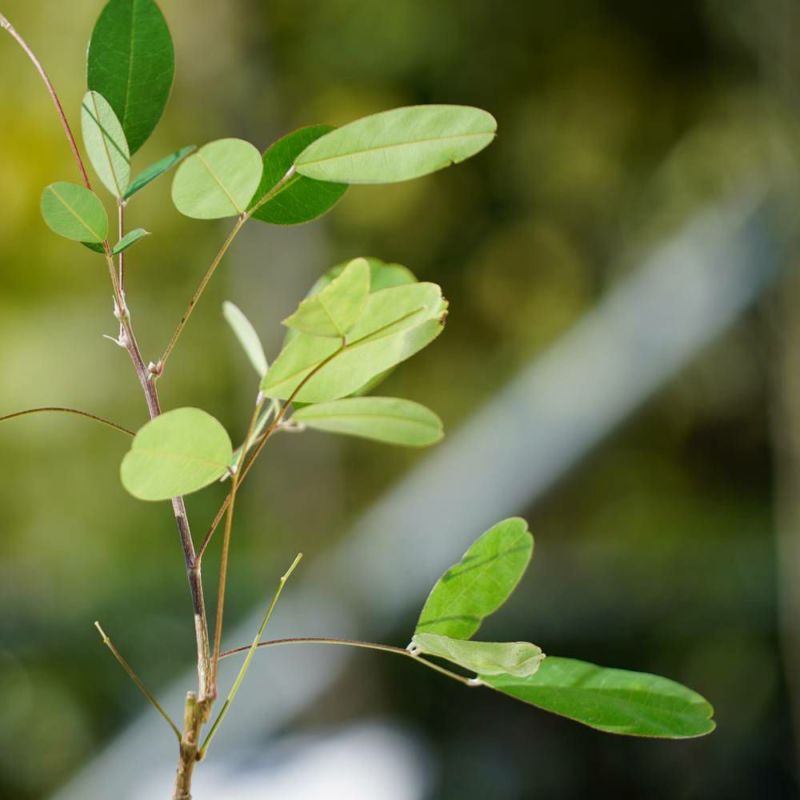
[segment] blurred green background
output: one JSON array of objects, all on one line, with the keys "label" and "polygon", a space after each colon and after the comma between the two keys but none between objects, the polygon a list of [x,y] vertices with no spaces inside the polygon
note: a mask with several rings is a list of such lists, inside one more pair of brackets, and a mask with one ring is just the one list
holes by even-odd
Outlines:
[{"label": "blurred green background", "polygon": [[[500,135],[493,147],[465,165],[409,184],[351,189],[326,220],[288,231],[250,224],[213,282],[174,355],[161,389],[165,407],[194,404],[213,412],[240,439],[257,387],[220,314],[221,300],[232,299],[254,320],[273,356],[281,338],[279,323],[323,269],[362,253],[406,264],[421,278],[441,283],[452,305],[447,330],[436,344],[393,374],[382,393],[410,397],[437,410],[452,430],[623,280],[650,247],[748,180],[783,185],[775,239],[793,242],[797,215],[793,192],[800,10],[793,0],[682,0],[657,4],[628,0],[437,0],[233,0],[223,3],[164,0],[176,45],[178,77],[165,118],[136,161],[140,167],[185,144],[238,135],[263,147],[294,127],[320,122],[336,124],[392,106],[447,101],[487,107],[498,119]],[[361,659],[333,698],[308,712],[302,725],[333,724],[380,712],[417,732],[433,755],[435,798],[736,798],[798,796],[791,693],[783,675],[781,620],[793,620],[780,600],[775,518],[793,518],[791,414],[800,394],[776,414],[791,372],[796,289],[787,278],[534,507],[524,510],[538,541],[534,567],[496,633],[540,642],[546,651],[611,665],[659,672],[690,684],[714,702],[720,729],[704,740],[670,744],[605,737],[487,693],[469,693],[399,663]],[[48,796],[142,710],[143,702],[101,646],[91,623],[98,617],[151,687],[162,687],[191,666],[194,642],[180,548],[167,507],[135,503],[120,487],[116,470],[128,443],[117,434],[77,419],[41,416],[0,425],[0,797],[18,800]],[[146,414],[128,358],[100,335],[115,333],[107,278],[97,257],[48,233],[38,214],[39,191],[52,180],[77,178],[56,119],[37,76],[10,38],[1,37],[0,53],[0,414],[43,404],[79,407],[137,428]],[[425,455],[312,434],[278,441],[241,498],[231,567],[230,614],[234,620],[261,603],[298,548],[312,562],[346,532],[348,524]],[[182,219],[170,205],[168,180],[161,180],[130,206],[130,223],[154,231],[129,256],[128,296],[144,354],[155,359],[228,226]],[[1,8],[43,59],[73,121],[84,89],[84,50],[101,2],[3,2]],[[217,507],[220,487],[190,499],[198,533]],[[385,638],[404,645],[411,618]]]}]

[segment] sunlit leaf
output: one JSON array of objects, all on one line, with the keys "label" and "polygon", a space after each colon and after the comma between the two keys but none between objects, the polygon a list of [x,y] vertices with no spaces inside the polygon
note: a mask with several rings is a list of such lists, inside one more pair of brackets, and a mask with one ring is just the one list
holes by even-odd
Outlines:
[{"label": "sunlit leaf", "polygon": [[40,204],[41,212],[45,222],[54,232],[68,239],[86,243],[99,243],[105,240],[108,232],[108,219],[106,211],[100,199],[92,192],[83,186],[66,182],[57,182],[46,187],[42,194]]},{"label": "sunlit leaf", "polygon": [[438,416],[421,404],[401,399],[382,397],[359,397],[342,399],[307,406],[295,412],[293,419],[309,427],[328,432],[355,436],[403,446],[422,447],[433,444],[443,437],[442,423]]},{"label": "sunlit leaf", "polygon": [[351,261],[337,278],[318,293],[302,301],[296,312],[282,322],[286,326],[314,336],[344,338],[358,320],[364,309],[370,289],[370,269],[366,259],[358,258]]},{"label": "sunlit leaf", "polygon": [[[296,173],[253,212],[253,218],[273,224],[286,225],[300,224],[319,217],[335,205],[347,189],[347,185],[313,180]],[[332,126],[316,125],[297,130],[283,137],[268,148],[263,157],[263,173],[261,182],[250,203],[251,209],[263,200],[281,181],[292,166],[297,156],[312,142],[332,130]]]},{"label": "sunlit leaf", "polygon": [[268,396],[286,400],[297,391],[295,399],[301,402],[321,402],[337,399],[354,393],[376,376],[393,366],[409,358],[436,338],[443,328],[447,305],[438,286],[430,283],[417,283],[383,290],[369,295],[362,317],[348,333],[346,347],[333,339],[299,334],[289,342],[272,365],[260,388]]},{"label": "sunlit leaf", "polygon": [[224,428],[215,418],[204,411],[194,408],[180,408],[163,414],[146,423],[138,432],[122,462],[121,477],[123,485],[134,497],[149,501],[165,500],[194,492],[216,481],[226,473],[233,451],[230,439]]},{"label": "sunlit leaf", "polygon": [[533,675],[539,668],[545,656],[539,647],[527,642],[513,642],[503,643],[462,640],[436,634],[419,633],[414,635],[411,648],[412,652],[443,658],[468,670],[485,676],[494,675],[505,675],[523,678]]},{"label": "sunlit leaf", "polygon": [[170,93],[174,75],[174,51],[169,29],[161,11],[153,0],[110,0],[103,9],[94,28],[89,46],[87,79],[89,89],[100,93],[111,105],[123,128],[131,153],[135,153],[149,137],[161,117]]},{"label": "sunlit leaf", "polygon": [[242,311],[233,303],[226,301],[223,305],[223,314],[229,325],[259,377],[263,377],[267,373],[268,363],[259,337],[253,326]]},{"label": "sunlit leaf", "polygon": [[503,693],[538,707],[605,732],[645,737],[682,738],[701,736],[714,730],[713,708],[702,696],[676,682],[656,675],[604,668],[586,662],[548,656],[534,675],[524,678],[507,675],[480,675],[483,682]]},{"label": "sunlit leaf", "polygon": [[172,198],[177,209],[186,216],[198,219],[212,219],[236,216],[244,213],[261,178],[262,168],[261,155],[253,145],[240,139],[229,138],[215,141],[204,146],[182,163],[175,174],[172,187]]},{"label": "sunlit leaf", "polygon": [[121,198],[127,189],[130,177],[130,153],[123,129],[115,113],[104,97],[96,92],[90,91],[84,96],[81,107],[81,121],[84,143],[90,160],[101,181],[114,196]]},{"label": "sunlit leaf", "polygon": [[496,524],[475,541],[458,563],[448,569],[435,584],[420,614],[415,633],[434,633],[458,639],[469,639],[479,628],[483,620],[504,604],[525,572],[533,552],[533,538],[528,529],[526,521],[520,518],[510,518]]},{"label": "sunlit leaf", "polygon": [[150,235],[150,232],[142,228],[138,228],[131,231],[115,244],[111,252],[116,255],[125,251],[137,242],[143,238]]},{"label": "sunlit leaf", "polygon": [[196,150],[196,146],[192,145],[184,147],[177,151],[161,159],[145,169],[132,181],[124,196],[126,200],[130,198],[150,183],[178,164],[185,158]]},{"label": "sunlit leaf", "polygon": [[362,118],[326,134],[308,146],[296,159],[295,166],[300,174],[313,179],[345,183],[390,183],[412,179],[460,162],[474,155],[491,143],[496,133],[496,121],[488,112],[472,107],[449,105],[428,105],[398,108]]}]

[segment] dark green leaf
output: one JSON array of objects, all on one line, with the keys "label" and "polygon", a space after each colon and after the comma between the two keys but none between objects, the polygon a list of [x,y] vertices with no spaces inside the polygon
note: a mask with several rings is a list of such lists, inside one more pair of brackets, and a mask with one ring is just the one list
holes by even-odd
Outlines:
[{"label": "dark green leaf", "polygon": [[538,671],[530,677],[520,678],[507,675],[480,675],[485,684],[515,698],[605,732],[645,737],[686,738],[704,735],[714,730],[713,708],[702,696],[678,683],[656,675],[604,668],[586,662],[548,656],[542,663]]},{"label": "dark green leaf", "polygon": [[196,150],[196,146],[187,146],[167,156],[143,170],[134,180],[124,195],[124,199],[127,200],[150,183],[179,163],[185,158]]},{"label": "dark green leaf", "polygon": [[346,183],[392,183],[419,177],[462,161],[484,149],[494,138],[497,125],[491,114],[478,108],[450,105],[430,105],[399,108],[365,117],[326,134],[308,146],[296,159],[295,166],[301,175],[318,180]]},{"label": "dark green leaf", "polygon": [[108,230],[108,217],[102,202],[95,194],[83,186],[66,182],[57,182],[46,187],[43,191],[40,204],[42,216],[47,225],[56,233],[66,238],[86,243],[99,243],[105,240]]},{"label": "dark green leaf", "polygon": [[121,481],[128,492],[139,499],[150,501],[166,500],[196,491],[216,481],[227,472],[233,450],[230,439],[224,428],[213,416],[197,408],[180,408],[163,414],[146,423],[138,432],[121,464]]},{"label": "dark green leaf", "polygon": [[285,225],[300,224],[317,218],[332,208],[346,191],[348,185],[318,181],[295,174],[268,199],[264,200],[281,181],[292,166],[297,156],[310,144],[321,136],[333,130],[332,126],[316,125],[297,130],[283,137],[268,148],[263,157],[264,169],[261,182],[250,203],[251,208],[264,201],[253,213],[253,218],[272,224]]},{"label": "dark green leaf", "polygon": [[458,639],[469,639],[479,628],[483,620],[504,604],[525,572],[533,552],[533,538],[528,529],[526,521],[520,518],[511,518],[498,523],[482,535],[467,551],[460,562],[449,568],[435,584],[420,614],[415,633],[434,633]]},{"label": "dark green leaf", "polygon": [[539,668],[544,656],[540,648],[528,642],[513,642],[503,643],[468,641],[435,634],[426,634],[418,633],[413,637],[410,649],[413,654],[426,654],[445,659],[470,671],[486,676],[503,675],[523,678],[533,675]]},{"label": "dark green leaf", "polygon": [[172,184],[172,198],[177,209],[184,215],[198,219],[217,219],[243,214],[251,197],[261,178],[262,168],[261,155],[253,145],[240,139],[230,138],[211,142],[186,159],[177,170]]},{"label": "dark green leaf", "polygon": [[361,437],[397,445],[417,447],[428,446],[440,440],[443,435],[442,423],[438,416],[421,404],[406,400],[382,397],[348,398],[310,405],[299,410],[294,414],[293,419],[309,427],[324,431]]},{"label": "dark green leaf", "polygon": [[130,153],[123,129],[112,108],[100,93],[89,91],[84,97],[81,108],[81,120],[84,143],[91,162],[101,181],[115,197],[121,198],[127,189],[130,176]]},{"label": "dark green leaf", "polygon": [[131,153],[135,153],[149,137],[161,117],[170,93],[174,75],[174,49],[167,24],[159,8],[153,0],[110,0],[102,11],[93,31],[89,47],[87,80],[89,89],[100,93],[110,104],[122,124]]}]

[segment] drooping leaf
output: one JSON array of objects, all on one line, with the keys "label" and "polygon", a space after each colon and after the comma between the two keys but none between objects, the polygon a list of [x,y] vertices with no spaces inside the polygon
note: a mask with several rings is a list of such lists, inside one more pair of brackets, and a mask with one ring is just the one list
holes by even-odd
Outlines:
[{"label": "drooping leaf", "polygon": [[131,153],[135,153],[149,137],[161,117],[170,93],[174,75],[174,50],[168,26],[159,8],[153,0],[110,0],[103,9],[94,28],[89,45],[87,79],[89,89],[100,93],[111,105],[123,128]]},{"label": "drooping leaf", "polygon": [[108,232],[108,219],[106,211],[100,199],[92,192],[81,185],[65,182],[57,182],[46,187],[42,194],[40,204],[41,212],[45,222],[55,233],[72,240],[87,243],[99,243],[104,241]]},{"label": "drooping leaf", "polygon": [[545,657],[540,648],[528,642],[511,642],[507,643],[481,642],[456,639],[436,634],[429,634],[418,633],[412,639],[412,652],[425,654],[445,659],[470,671],[486,676],[504,675],[524,678],[535,674]]},{"label": "drooping leaf", "polygon": [[478,108],[450,105],[429,105],[397,108],[360,119],[328,133],[309,145],[296,159],[295,166],[300,174],[317,180],[347,183],[392,183],[419,177],[467,159],[485,148],[494,138],[497,125],[491,114]]},{"label": "drooping leaf", "polygon": [[507,675],[481,675],[482,682],[503,693],[543,709],[605,732],[626,735],[677,739],[700,736],[714,731],[713,708],[702,696],[678,683],[656,675],[604,668],[593,664],[570,659],[548,656],[534,675],[524,678]]},{"label": "drooping leaf", "polygon": [[198,219],[213,219],[236,216],[244,213],[261,178],[262,168],[261,155],[253,145],[240,139],[230,138],[211,142],[186,159],[177,170],[172,184],[172,198],[177,209],[186,216]]},{"label": "drooping leaf", "polygon": [[229,436],[222,425],[207,412],[194,408],[180,408],[163,414],[148,422],[139,430],[121,464],[121,477],[123,485],[129,493],[141,500],[154,501],[165,500],[194,492],[216,481],[226,473],[233,449]]},{"label": "drooping leaf", "polygon": [[[280,189],[276,191],[254,211],[253,218],[272,224],[291,225],[303,223],[317,218],[332,208],[346,191],[347,185],[314,180],[295,173]],[[297,156],[311,143],[334,128],[330,126],[316,125],[297,130],[281,138],[267,149],[263,156],[263,173],[261,181],[249,205],[252,209],[267,196],[281,181],[292,166]]]},{"label": "drooping leaf", "polygon": [[84,97],[81,106],[81,121],[84,143],[90,160],[99,178],[109,191],[118,198],[122,198],[127,189],[130,177],[130,153],[123,129],[113,109],[101,94],[90,90]]},{"label": "drooping leaf", "polygon": [[150,232],[141,228],[137,228],[128,233],[116,243],[112,249],[112,253],[116,255],[125,251],[137,242],[143,238],[150,235]]},{"label": "drooping leaf", "polygon": [[370,268],[365,258],[356,258],[347,264],[344,270],[327,286],[318,293],[302,301],[296,312],[282,322],[286,326],[313,336],[344,338],[357,321],[363,312],[370,290]]},{"label": "drooping leaf", "polygon": [[131,183],[123,198],[127,200],[150,183],[178,164],[185,158],[192,153],[196,151],[197,147],[193,145],[182,148],[152,164],[140,173]]},{"label": "drooping leaf", "polygon": [[260,387],[267,397],[286,399],[296,392],[296,401],[314,403],[337,399],[352,394],[378,375],[412,356],[436,338],[443,328],[447,305],[438,286],[430,283],[418,283],[386,289],[369,295],[363,314],[349,333],[344,348],[337,340],[300,333],[289,342],[272,365]]},{"label": "drooping leaf", "polygon": [[469,639],[479,628],[483,620],[503,605],[519,582],[531,559],[534,541],[525,520],[520,518],[510,518],[496,524],[475,541],[458,563],[448,569],[435,584],[428,597],[418,620],[415,633],[434,633],[458,639]]},{"label": "drooping leaf", "polygon": [[253,326],[242,311],[233,303],[226,301],[223,305],[223,314],[253,367],[260,378],[267,374],[268,364],[259,336]]},{"label": "drooping leaf", "polygon": [[397,445],[416,447],[430,446],[443,437],[443,426],[439,417],[421,404],[406,400],[384,397],[359,397],[342,399],[307,406],[295,412],[293,419],[309,427],[327,432],[351,435]]}]

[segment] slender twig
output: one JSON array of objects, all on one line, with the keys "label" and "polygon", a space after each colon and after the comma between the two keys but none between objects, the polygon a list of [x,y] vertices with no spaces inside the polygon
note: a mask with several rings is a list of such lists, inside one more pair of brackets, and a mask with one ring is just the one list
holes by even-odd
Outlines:
[{"label": "slender twig", "polygon": [[198,760],[203,758],[215,734],[227,713],[242,683],[251,663],[252,659],[271,618],[285,585],[303,557],[300,552],[280,579],[279,584],[267,609],[254,639],[248,650],[247,655],[217,717],[214,722],[203,744],[198,753]]},{"label": "slender twig", "polygon": [[166,363],[172,353],[196,306],[203,294],[207,286],[234,240],[246,223],[258,209],[280,192],[295,175],[295,169],[293,165],[281,179],[253,207],[239,216],[236,223],[221,246],[201,280],[191,298],[173,334],[157,365],[157,376],[162,373]]},{"label": "slender twig", "polygon": [[[291,645],[334,645],[389,653],[410,658],[416,662],[437,672],[468,686],[473,687],[479,684],[475,679],[460,675],[423,658],[404,648],[383,644],[346,639],[323,637],[296,637],[258,642],[256,649],[276,646]],[[220,658],[223,659],[250,650],[253,645],[246,645],[221,653]]]},{"label": "slender twig", "polygon": [[65,407],[37,407],[0,416],[0,423],[13,419],[39,413],[50,412],[57,412],[80,416],[95,421],[132,437],[136,435],[134,432],[122,426],[107,419],[81,410]]},{"label": "slender twig", "polygon": [[99,622],[95,621],[94,625],[97,629],[103,641],[119,664],[128,675],[140,691],[166,721],[180,742],[181,736],[180,731],[176,724],[171,718],[158,701],[146,687],[141,680],[104,631]]},{"label": "slender twig", "polygon": [[15,29],[4,15],[0,12],[0,28],[5,29],[19,45],[33,64],[42,79],[55,106],[72,153],[80,172],[82,180],[87,189],[92,189],[88,174],[77,146],[76,141],[59,98],[52,83],[43,66],[21,35]]},{"label": "slender twig", "polygon": [[[235,499],[240,483],[240,471],[246,450],[242,449],[232,471],[232,483],[229,495],[231,499],[228,508],[224,534],[222,551],[220,561],[214,643],[211,671],[212,679],[212,686],[216,689],[216,682],[224,619],[224,611],[229,554],[233,523]],[[264,396],[259,393],[244,441],[248,443],[252,436],[265,400]]]},{"label": "slender twig", "polygon": [[[289,396],[286,402],[280,409],[270,424],[256,441],[255,450],[245,462],[243,468],[236,473],[239,477],[237,487],[242,483],[273,433],[278,429],[289,407],[308,382],[312,378],[324,367],[344,350],[347,344],[343,339],[340,347],[313,368],[303,379]],[[226,497],[217,512],[198,552],[198,560],[202,558],[215,532],[232,501],[233,488]]]}]

